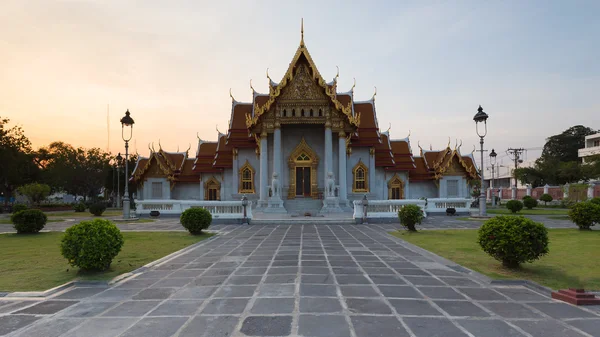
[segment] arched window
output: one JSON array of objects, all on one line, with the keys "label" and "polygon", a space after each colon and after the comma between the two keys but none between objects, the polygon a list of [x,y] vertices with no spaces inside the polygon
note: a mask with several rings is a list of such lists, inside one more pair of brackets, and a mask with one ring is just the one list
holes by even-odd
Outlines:
[{"label": "arched window", "polygon": [[305,113],[304,109],[301,109],[301,117],[305,117]]},{"label": "arched window", "polygon": [[393,200],[404,199],[404,184],[403,182],[397,174],[396,174],[389,180],[388,185],[388,199]]},{"label": "arched window", "polygon": [[292,117],[295,117],[295,109],[292,109]]},{"label": "arched window", "polygon": [[368,168],[360,160],[353,169],[353,192],[369,192],[368,179]]},{"label": "arched window", "polygon": [[322,111],[322,109],[319,109],[319,117],[322,117],[323,116]]},{"label": "arched window", "polygon": [[283,117],[287,117],[287,112],[285,108],[283,111]]},{"label": "arched window", "polygon": [[218,180],[214,177],[212,177],[207,181],[205,183],[205,200],[220,200],[220,191],[221,185]]},{"label": "arched window", "polygon": [[241,167],[239,172],[240,180],[239,188],[238,193],[255,193],[254,182],[254,178],[255,172],[253,168],[246,159],[246,163]]},{"label": "arched window", "polygon": [[310,117],[313,117],[313,109],[310,109]]}]

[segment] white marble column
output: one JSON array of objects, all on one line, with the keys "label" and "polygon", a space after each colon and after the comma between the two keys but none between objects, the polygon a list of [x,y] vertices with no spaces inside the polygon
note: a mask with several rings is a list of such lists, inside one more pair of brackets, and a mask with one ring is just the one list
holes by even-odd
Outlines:
[{"label": "white marble column", "polygon": [[346,135],[343,131],[339,133],[338,144],[338,156],[339,154],[338,160],[339,174],[338,174],[339,194],[340,202],[341,200],[344,204],[347,199],[347,189],[346,168],[347,170],[346,163],[346,144],[345,137]]},{"label": "white marble column", "polygon": [[232,194],[237,194],[239,191],[239,171],[238,152],[236,147],[233,151],[233,155],[232,174],[232,182],[231,187],[232,185]]},{"label": "white marble column", "polygon": [[[332,132],[331,127],[326,124],[325,127],[325,147],[324,151],[325,153],[324,176],[324,180],[327,181],[328,172],[332,172],[333,168],[332,161]],[[334,178],[335,180],[335,175]]]},{"label": "white marble column", "polygon": [[260,141],[260,194],[259,194],[261,202],[266,203],[268,199],[268,192],[267,188],[268,184],[268,158],[267,139],[267,135],[266,131],[263,131],[260,136],[261,136]]},{"label": "white marble column", "polygon": [[200,200],[204,200],[205,199],[204,192],[204,187],[202,179],[202,177],[201,176],[199,183],[199,190]]},{"label": "white marble column", "polygon": [[527,184],[526,187],[526,194],[527,196],[531,196],[532,192],[532,186],[529,184]]},{"label": "white marble column", "polygon": [[594,198],[594,193],[595,183],[591,182],[590,182],[588,186],[587,193],[587,198],[590,199]]},{"label": "white marble column", "polygon": [[[274,146],[273,153],[273,172],[279,174],[280,187],[282,184],[281,180],[283,176],[282,171],[282,164],[281,160],[282,156],[281,137],[281,129],[277,124],[274,130],[273,145]],[[278,194],[281,195],[281,193]]]},{"label": "white marble column", "polygon": [[370,194],[374,191],[375,191],[376,186],[376,182],[375,155],[375,148],[371,147],[369,151],[370,151],[369,161],[370,161],[369,169],[369,173],[368,190]]}]

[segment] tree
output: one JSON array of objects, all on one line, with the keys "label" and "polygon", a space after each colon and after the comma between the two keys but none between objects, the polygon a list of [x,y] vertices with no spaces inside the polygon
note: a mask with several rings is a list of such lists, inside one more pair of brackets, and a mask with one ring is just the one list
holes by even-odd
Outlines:
[{"label": "tree", "polygon": [[35,163],[30,141],[25,135],[24,130],[19,126],[8,127],[9,119],[0,117],[0,192],[3,192],[5,205],[7,205],[15,190],[19,186],[34,181],[39,174],[39,170]]},{"label": "tree", "polygon": [[[114,162],[114,154],[113,157],[113,164],[107,172],[104,181],[104,187],[107,192],[111,194],[114,192],[115,196],[118,190],[122,197],[124,192],[125,180],[125,165],[124,161],[120,163],[120,167],[117,173],[116,165]],[[135,168],[138,158],[138,154],[129,155],[128,164],[128,169],[129,171],[127,175],[130,179]],[[131,198],[136,189],[134,184],[130,182],[128,188]],[[117,183],[119,183],[118,189],[117,187]],[[117,179],[117,174],[119,176]]]},{"label": "tree", "polygon": [[55,191],[61,190],[74,195],[84,196],[84,198],[97,196],[104,185],[104,181],[106,176],[110,170],[110,154],[103,151],[97,148],[92,148],[87,150],[83,148],[75,148],[68,144],[61,142],[53,142],[46,148],[41,148],[38,152],[38,164],[44,168],[45,181],[47,181]]},{"label": "tree", "polygon": [[47,198],[50,193],[50,186],[43,184],[35,183],[31,183],[22,186],[17,189],[18,192],[28,198],[31,204],[38,204],[42,201]]},{"label": "tree", "polygon": [[576,125],[571,127],[560,134],[547,138],[540,160],[553,159],[557,160],[561,162],[579,161],[578,154],[579,149],[584,148],[585,140],[585,136],[591,135],[597,133],[594,129],[580,125]]},{"label": "tree", "polygon": [[543,185],[543,175],[541,171],[534,167],[525,167],[521,168],[517,168],[515,171],[515,175],[518,180],[523,184],[530,184],[533,188]]}]

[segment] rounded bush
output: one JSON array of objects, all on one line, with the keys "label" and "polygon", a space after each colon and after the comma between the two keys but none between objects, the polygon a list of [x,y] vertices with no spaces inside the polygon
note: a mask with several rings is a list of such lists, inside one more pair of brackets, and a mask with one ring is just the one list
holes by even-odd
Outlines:
[{"label": "rounded bush", "polygon": [[527,198],[524,198],[523,201],[523,205],[528,209],[532,209],[538,206],[538,201],[531,197]]},{"label": "rounded bush", "polygon": [[506,204],[506,208],[510,210],[512,213],[516,213],[523,209],[523,202],[522,202],[518,200],[509,200]]},{"label": "rounded bush", "polygon": [[486,221],[478,231],[478,242],[484,251],[497,260],[502,262],[505,267],[513,268],[524,262],[533,262],[548,253],[548,232],[544,225],[522,216],[498,216]]},{"label": "rounded bush", "polygon": [[597,223],[600,223],[600,205],[596,204],[592,202],[581,202],[572,206],[569,210],[568,215],[571,221],[575,223],[580,229],[584,230],[588,230]]},{"label": "rounded bush", "polygon": [[549,201],[550,203],[553,199],[553,197],[549,194],[544,194],[540,197],[540,201],[543,201],[546,205]]},{"label": "rounded bush", "polygon": [[47,221],[47,216],[42,211],[35,209],[25,209],[12,214],[11,219],[13,226],[18,233],[37,233],[44,228]]},{"label": "rounded bush", "polygon": [[14,214],[20,211],[27,210],[28,208],[29,207],[25,204],[14,204],[12,208],[12,213]]},{"label": "rounded bush", "polygon": [[86,209],[86,207],[85,203],[81,202],[74,204],[73,208],[75,212],[84,212]]},{"label": "rounded bush", "polygon": [[524,195],[526,196],[523,196],[522,200],[525,201],[523,200],[530,199],[534,199],[530,196],[528,195]]},{"label": "rounded bush", "polygon": [[89,206],[89,212],[95,216],[101,216],[102,214],[106,209],[106,204],[104,203],[94,203]]},{"label": "rounded bush", "polygon": [[600,197],[595,197],[591,199],[588,201],[594,204],[599,205],[600,205]]},{"label": "rounded bush", "polygon": [[67,229],[61,243],[61,253],[68,261],[70,265],[78,267],[83,270],[93,270],[102,271],[108,269],[112,261],[119,253],[124,243],[123,235],[115,224],[105,219],[96,219],[92,220],[84,221]]},{"label": "rounded bush", "polygon": [[418,205],[414,205],[408,204],[410,205],[404,205],[398,212],[398,216],[401,224],[405,227],[410,231],[416,231],[415,224],[421,224],[424,217],[421,209]]},{"label": "rounded bush", "polygon": [[212,215],[206,209],[202,208],[191,208],[184,211],[180,217],[180,221],[184,228],[186,228],[190,233],[195,235],[200,234],[202,230],[207,229],[210,225],[212,221]]}]

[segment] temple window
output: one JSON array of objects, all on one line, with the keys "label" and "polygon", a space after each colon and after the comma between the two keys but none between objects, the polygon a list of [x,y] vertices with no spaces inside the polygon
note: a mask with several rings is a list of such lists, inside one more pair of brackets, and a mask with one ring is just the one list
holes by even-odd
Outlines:
[{"label": "temple window", "polygon": [[220,190],[221,186],[219,182],[213,177],[212,176],[205,184],[205,200],[220,200]]},{"label": "temple window", "polygon": [[403,182],[398,175],[394,175],[394,177],[392,177],[388,183],[388,199],[393,200],[404,199],[404,186]]},{"label": "temple window", "polygon": [[239,172],[240,180],[239,193],[255,193],[254,184],[254,178],[255,172],[252,166],[251,166],[247,160],[246,162],[241,168]]},{"label": "temple window", "polygon": [[162,182],[152,182],[151,197],[153,199],[161,199],[163,198],[162,189]]},{"label": "temple window", "polygon": [[368,169],[361,160],[354,168],[353,171],[353,192],[369,192],[368,183]]},{"label": "temple window", "polygon": [[322,109],[319,109],[319,117],[322,117],[323,116],[322,111]]},{"label": "temple window", "polygon": [[287,112],[285,108],[283,111],[283,117],[287,117]]},{"label": "temple window", "polygon": [[313,109],[310,109],[310,117],[313,117]]},{"label": "temple window", "polygon": [[295,109],[292,109],[292,117],[295,117]]},{"label": "temple window", "polygon": [[301,109],[301,116],[304,117],[305,117],[305,113],[304,109]]},{"label": "temple window", "polygon": [[450,197],[457,197],[459,196],[458,189],[458,180],[454,179],[452,180],[448,180],[446,181],[447,195],[445,196]]}]

